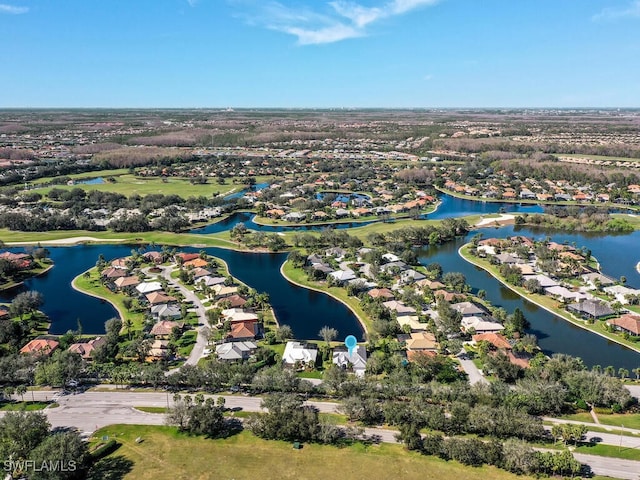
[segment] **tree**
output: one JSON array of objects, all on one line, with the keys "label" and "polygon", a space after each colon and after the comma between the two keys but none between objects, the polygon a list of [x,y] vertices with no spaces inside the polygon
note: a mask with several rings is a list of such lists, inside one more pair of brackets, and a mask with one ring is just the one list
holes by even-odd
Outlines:
[{"label": "tree", "polygon": [[26,314],[33,314],[44,302],[44,300],[41,293],[36,291],[28,291],[17,294],[10,306],[10,311],[12,315],[20,317],[21,321]]},{"label": "tree", "polygon": [[63,432],[50,435],[31,452],[30,456],[37,466],[45,463],[53,465],[58,464],[65,468],[37,471],[29,475],[29,478],[35,480],[77,480],[84,479],[87,472],[91,464],[91,458],[89,454],[86,442],[82,440],[79,433],[75,432]]},{"label": "tree", "polygon": [[31,451],[43,442],[49,433],[50,425],[45,414],[40,412],[7,412],[5,416],[0,419],[0,458],[5,459],[23,459],[28,458]]},{"label": "tree", "polygon": [[276,336],[279,342],[284,342],[292,338],[293,338],[293,332],[290,326],[289,325],[283,324],[278,328],[276,332]]},{"label": "tree", "polygon": [[330,342],[336,339],[338,335],[338,331],[335,329],[327,326],[323,326],[320,330],[318,335],[326,342],[327,346],[329,346]]}]

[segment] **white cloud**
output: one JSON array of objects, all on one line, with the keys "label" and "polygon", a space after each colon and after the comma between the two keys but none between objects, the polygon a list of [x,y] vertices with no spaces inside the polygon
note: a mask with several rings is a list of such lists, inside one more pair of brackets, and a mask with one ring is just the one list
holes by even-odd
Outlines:
[{"label": "white cloud", "polygon": [[22,7],[5,4],[0,4],[0,13],[15,14],[23,14],[28,12],[30,8],[26,7]]},{"label": "white cloud", "polygon": [[389,0],[376,6],[365,6],[350,0],[341,0],[323,1],[313,9],[308,6],[292,5],[290,0],[286,3],[273,0],[269,1],[243,0],[228,0],[237,7],[244,7],[250,11],[242,15],[249,24],[268,28],[295,36],[300,45],[332,43],[352,38],[363,37],[367,35],[367,27],[382,19],[404,14],[417,8],[435,4],[440,0]]},{"label": "white cloud", "polygon": [[640,0],[634,0],[626,6],[617,8],[613,7],[604,8],[601,12],[593,16],[591,20],[598,21],[616,20],[623,18],[640,18]]}]

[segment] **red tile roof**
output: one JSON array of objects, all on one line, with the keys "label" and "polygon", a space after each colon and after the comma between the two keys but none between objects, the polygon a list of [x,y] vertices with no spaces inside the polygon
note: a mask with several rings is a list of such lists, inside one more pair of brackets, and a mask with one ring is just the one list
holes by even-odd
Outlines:
[{"label": "red tile roof", "polygon": [[20,349],[20,353],[27,354],[42,354],[49,355],[59,346],[59,342],[49,339],[35,339],[32,340]]}]

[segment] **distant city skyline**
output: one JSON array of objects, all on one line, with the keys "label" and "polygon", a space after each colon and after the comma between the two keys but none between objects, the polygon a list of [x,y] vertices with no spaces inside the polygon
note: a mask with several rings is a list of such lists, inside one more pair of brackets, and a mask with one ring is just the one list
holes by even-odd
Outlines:
[{"label": "distant city skyline", "polygon": [[0,108],[469,108],[640,108],[640,0],[583,0],[570,2],[553,0],[307,0],[145,0],[110,2],[89,2],[85,0],[0,0],[0,61],[4,68],[0,81]]}]

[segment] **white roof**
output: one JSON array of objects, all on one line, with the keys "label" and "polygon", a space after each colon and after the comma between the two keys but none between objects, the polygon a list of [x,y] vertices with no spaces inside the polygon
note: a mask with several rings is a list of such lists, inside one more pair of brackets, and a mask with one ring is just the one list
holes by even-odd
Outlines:
[{"label": "white roof", "polygon": [[137,291],[144,294],[162,290],[162,286],[159,282],[155,281],[153,282],[145,282],[140,284],[135,287]]},{"label": "white roof", "polygon": [[360,344],[351,354],[347,351],[334,351],[333,356],[333,363],[341,367],[345,367],[351,364],[356,375],[361,376],[363,375],[366,368],[367,357],[366,348]]},{"label": "white roof", "polygon": [[315,362],[318,351],[317,349],[307,348],[299,342],[293,342],[291,341],[286,344],[283,356],[283,361],[288,364],[294,364],[299,361],[304,363]]},{"label": "white roof", "polygon": [[524,275],[524,279],[525,281],[533,279],[538,281],[538,282],[542,288],[552,287],[554,286],[558,286],[558,282],[545,275],[538,274],[536,275]]},{"label": "white roof", "polygon": [[464,317],[461,322],[461,325],[468,331],[471,327],[478,333],[498,332],[503,330],[504,326],[500,323],[488,321],[476,316],[472,316],[470,317]]},{"label": "white roof", "polygon": [[249,341],[243,342],[230,342],[221,344],[216,346],[216,353],[221,359],[230,360],[243,359],[246,353],[257,349],[257,345],[253,342]]}]

